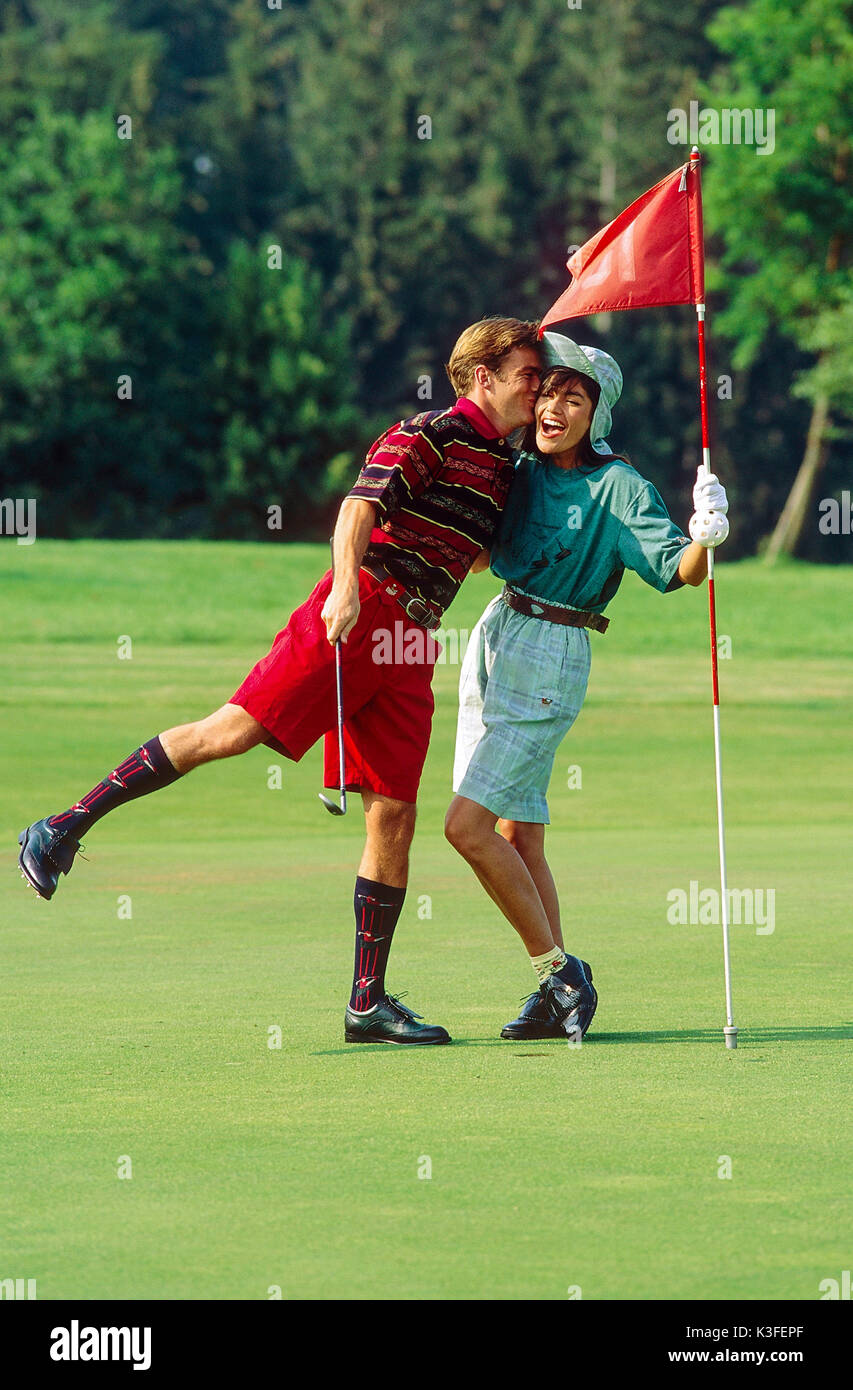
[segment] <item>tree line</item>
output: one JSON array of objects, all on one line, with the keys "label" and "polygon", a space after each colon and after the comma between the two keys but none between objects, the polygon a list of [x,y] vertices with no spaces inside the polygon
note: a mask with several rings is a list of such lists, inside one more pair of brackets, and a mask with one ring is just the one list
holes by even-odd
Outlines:
[{"label": "tree line", "polygon": [[[620,0],[562,8],[547,0],[242,0],[33,0],[5,6],[0,37],[0,490],[38,500],[40,534],[63,536],[321,537],[370,440],[391,420],[452,400],[442,366],[461,327],[490,312],[538,318],[566,285],[566,247],[581,242],[687,155],[689,146],[670,143],[674,112],[703,108],[775,110],[775,149],[729,144],[703,146],[715,467],[733,494],[731,554],[753,554],[774,531],[795,478],[806,499],[778,546],[827,561],[849,555],[849,537],[821,535],[812,516],[816,478],[827,496],[838,492],[849,468],[853,375],[851,339],[849,121],[850,29],[843,0],[755,0],[730,8],[705,0]],[[679,519],[686,521],[699,446],[694,316],[688,308],[615,314],[567,330],[614,353],[626,379],[611,438],[661,490]]]}]

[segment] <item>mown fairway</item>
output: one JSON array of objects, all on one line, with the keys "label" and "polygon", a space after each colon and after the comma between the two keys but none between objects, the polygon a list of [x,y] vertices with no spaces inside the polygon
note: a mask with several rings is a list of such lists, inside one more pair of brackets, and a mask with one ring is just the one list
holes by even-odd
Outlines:
[{"label": "mown fairway", "polygon": [[[325,567],[323,546],[45,542],[22,546],[2,544],[2,1197],[0,1277],[37,1278],[38,1298],[264,1299],[278,1285],[284,1298],[564,1298],[572,1285],[587,1299],[818,1299],[820,1281],[850,1267],[849,1104],[851,913],[850,766],[853,572],[848,569],[718,564],[719,632],[732,640],[721,674],[730,886],[776,894],[771,931],[732,927],[738,1052],[725,1052],[720,928],[668,922],[670,890],[718,886],[705,591],[659,596],[629,575],[610,610],[611,632],[595,636],[589,700],[554,770],[549,844],[571,948],[592,962],[601,999],[592,1034],[579,1050],[559,1043],[508,1044],[496,1036],[534,980],[518,941],[441,835],[450,782],[458,665],[437,668],[435,734],[425,776],[409,893],[391,959],[389,986],[455,1037],[451,1048],[346,1047],[342,1029],[352,961],[352,882],[361,842],[359,799],[344,822],[321,809],[319,749],[294,768],[265,748],[207,769],[102,821],[51,904],[42,902],[18,879],[16,833],[36,817],[64,809],[143,740],[224,702]],[[497,581],[470,578],[446,622],[469,631]],[[267,786],[271,766],[284,765],[283,789]],[[132,660],[117,659],[119,637],[132,638]],[[582,787],[569,788],[569,765],[580,766]]]}]

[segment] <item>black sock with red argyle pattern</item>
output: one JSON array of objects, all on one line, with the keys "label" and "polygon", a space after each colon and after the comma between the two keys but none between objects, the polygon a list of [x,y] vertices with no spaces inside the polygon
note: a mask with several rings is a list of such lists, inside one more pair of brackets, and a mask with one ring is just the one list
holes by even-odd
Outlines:
[{"label": "black sock with red argyle pattern", "polygon": [[110,811],[120,805],[171,784],[182,775],[173,767],[161,744],[158,736],[137,749],[85,796],[63,813],[49,817],[48,823],[51,828],[63,829],[77,838],[88,832],[92,825]]},{"label": "black sock with red argyle pattern", "polygon": [[384,977],[394,931],[405,899],[406,890],[358,877],[355,885],[354,904],[356,924],[355,963],[350,1009],[360,1013],[368,1011],[384,997],[385,991]]}]

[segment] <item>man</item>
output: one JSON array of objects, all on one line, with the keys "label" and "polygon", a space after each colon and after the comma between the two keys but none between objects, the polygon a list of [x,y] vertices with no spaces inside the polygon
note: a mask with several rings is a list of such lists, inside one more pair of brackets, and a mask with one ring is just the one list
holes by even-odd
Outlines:
[{"label": "man", "polygon": [[[345,787],[362,793],[367,837],[355,885],[356,948],[353,985],[345,1020],[346,1041],[430,1045],[450,1042],[446,1029],[427,1026],[385,990],[385,971],[392,938],[405,896],[418,788],[430,736],[433,705],[431,682],[438,647],[424,634],[435,630],[469,569],[483,567],[514,471],[506,435],[532,421],[540,364],[536,324],[494,316],[466,328],[455,345],[446,369],[459,399],[451,409],[426,413],[396,424],[372,445],[356,483],[340,508],[333,540],[334,563],[228,702],[205,719],[170,729],[141,746],[69,810],[31,824],[19,837],[22,874],[43,898],[52,898],[60,873],[68,874],[82,838],[103,815],[130,800],[163,788],[202,763],[239,754],[263,742],[296,762],[324,734],[327,787],[337,781],[335,642],[341,637],[345,710]],[[377,660],[378,640],[401,623],[404,641],[411,630],[428,643],[428,659],[414,664]]]}]

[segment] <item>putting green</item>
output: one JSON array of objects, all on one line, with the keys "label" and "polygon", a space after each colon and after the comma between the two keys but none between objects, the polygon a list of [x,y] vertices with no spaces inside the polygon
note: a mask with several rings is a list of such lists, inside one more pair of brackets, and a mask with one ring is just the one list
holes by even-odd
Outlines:
[{"label": "putting green", "polygon": [[[38,1298],[266,1299],[278,1287],[283,1298],[562,1299],[579,1287],[584,1299],[819,1299],[819,1283],[849,1267],[850,838],[849,748],[853,666],[848,640],[853,574],[848,568],[718,564],[719,629],[732,651],[720,664],[730,880],[765,917],[731,928],[738,1051],[725,1052],[720,927],[671,921],[674,891],[718,885],[705,591],[660,596],[629,575],[611,608],[611,632],[593,639],[593,666],[587,706],[556,761],[548,841],[570,947],[593,962],[601,1005],[585,1045],[501,1043],[496,1036],[534,980],[518,941],[441,835],[450,777],[458,663],[437,668],[435,734],[426,769],[408,896],[391,959],[389,986],[454,1035],[452,1048],[346,1047],[342,1022],[352,963],[352,882],[361,842],[358,798],[343,822],[321,809],[319,749],[294,768],[266,749],[213,766],[104,820],[49,905],[17,879],[16,834],[28,821],[65,807],[143,740],[223,702],[324,568],[324,546],[54,542],[0,548],[3,638],[3,1169],[0,1278],[36,1278]],[[470,578],[447,618],[449,656],[457,654],[497,581]]]}]

